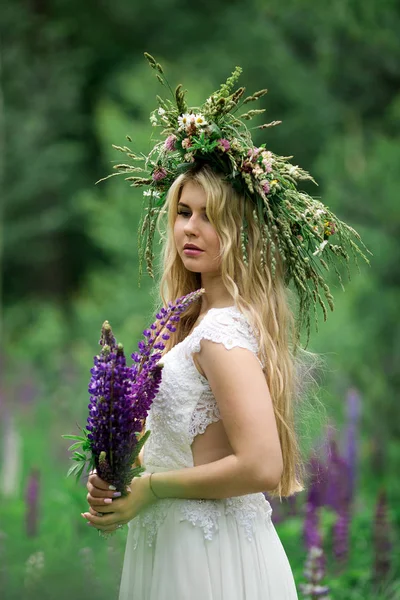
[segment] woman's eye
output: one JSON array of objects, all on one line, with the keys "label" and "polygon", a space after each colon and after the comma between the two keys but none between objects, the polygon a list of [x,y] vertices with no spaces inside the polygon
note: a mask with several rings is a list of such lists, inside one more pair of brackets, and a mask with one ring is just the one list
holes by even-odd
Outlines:
[{"label": "woman's eye", "polygon": [[179,215],[190,216],[190,213],[186,211],[178,210],[177,214]]}]

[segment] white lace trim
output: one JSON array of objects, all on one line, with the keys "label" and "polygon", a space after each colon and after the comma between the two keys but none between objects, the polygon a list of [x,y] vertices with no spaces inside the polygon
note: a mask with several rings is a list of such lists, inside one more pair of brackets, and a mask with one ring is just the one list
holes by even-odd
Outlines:
[{"label": "white lace trim", "polygon": [[218,500],[201,500],[162,499],[151,505],[137,516],[129,525],[134,527],[133,549],[137,548],[140,530],[143,526],[146,530],[146,542],[150,548],[156,539],[158,530],[164,521],[173,502],[180,502],[180,521],[188,521],[194,526],[202,528],[205,540],[211,541],[218,530],[220,517],[231,515],[244,531],[248,541],[253,542],[256,530],[255,523],[258,516],[262,518],[266,524],[271,522],[272,508],[262,493],[246,495]]},{"label": "white lace trim", "polygon": [[241,347],[247,349],[256,354],[258,351],[258,344],[254,333],[247,319],[239,309],[235,307],[226,307],[222,309],[211,308],[197,327],[192,332],[188,339],[188,347],[191,355],[200,351],[200,343],[203,338],[217,343],[221,343],[229,350],[235,347]]},{"label": "white lace trim", "polygon": [[189,428],[189,433],[192,444],[195,437],[200,434],[203,434],[209,425],[214,422],[218,422],[221,418],[219,408],[213,395],[210,389],[204,391],[193,411]]}]

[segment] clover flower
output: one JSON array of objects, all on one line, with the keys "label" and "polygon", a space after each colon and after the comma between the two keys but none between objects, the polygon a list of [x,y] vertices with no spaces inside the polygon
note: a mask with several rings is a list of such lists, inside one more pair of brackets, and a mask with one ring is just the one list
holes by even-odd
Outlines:
[{"label": "clover flower", "polygon": [[176,142],[177,138],[174,134],[170,134],[165,141],[164,146],[167,151],[174,151],[176,147]]},{"label": "clover flower", "polygon": [[272,171],[272,167],[271,162],[269,159],[263,159],[262,162],[263,168],[264,166],[264,171],[265,173],[269,173]]},{"label": "clover flower", "polygon": [[266,180],[262,180],[261,183],[262,189],[267,196],[270,191],[270,186],[268,181]]},{"label": "clover flower", "polygon": [[230,149],[231,146],[230,141],[224,138],[220,138],[218,141],[218,149],[219,149],[223,152],[228,152]]},{"label": "clover flower", "polygon": [[187,149],[191,147],[192,146],[192,142],[191,142],[190,138],[187,138],[183,139],[181,144],[183,149]]},{"label": "clover flower", "polygon": [[161,167],[156,167],[156,168],[153,172],[152,177],[153,181],[157,182],[163,179],[167,176],[167,172],[165,168]]}]

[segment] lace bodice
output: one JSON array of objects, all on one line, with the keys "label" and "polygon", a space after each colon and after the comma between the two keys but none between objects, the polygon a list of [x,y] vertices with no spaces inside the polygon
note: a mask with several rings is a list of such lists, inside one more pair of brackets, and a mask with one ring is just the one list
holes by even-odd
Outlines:
[{"label": "lace bodice", "polygon": [[[193,354],[200,351],[200,341],[205,339],[221,343],[228,349],[239,347],[245,348],[257,355],[258,349],[257,339],[247,318],[235,307],[211,308],[201,321],[187,337],[165,354],[162,360],[164,364],[162,379],[159,391],[154,400],[146,420],[146,430],[152,431],[144,446],[143,463],[147,471],[152,472],[159,470],[175,470],[194,466],[191,446],[195,437],[204,433],[209,424],[217,421],[221,418],[216,401],[206,378],[199,373],[193,360]],[[219,500],[162,499],[138,515],[142,525],[148,528],[150,544],[171,503],[178,500],[180,504],[182,518],[202,527],[206,539],[211,539],[217,528],[218,517],[223,510],[227,514],[232,514],[245,528],[250,540],[252,536],[252,528],[251,524],[257,510],[262,510],[268,519],[272,509],[262,493]]]}]

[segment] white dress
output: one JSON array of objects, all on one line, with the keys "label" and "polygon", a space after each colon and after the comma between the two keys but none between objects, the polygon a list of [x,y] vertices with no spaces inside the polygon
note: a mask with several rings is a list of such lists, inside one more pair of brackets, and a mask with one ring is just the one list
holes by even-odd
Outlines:
[{"label": "white dress", "polygon": [[[297,594],[292,572],[285,552],[271,520],[272,508],[262,492],[216,500],[165,498],[157,501],[144,509],[130,522],[120,588],[119,600],[297,600]],[[235,307],[211,308],[193,332],[164,355],[162,383],[146,419],[146,429],[152,431],[144,446],[143,465],[147,472],[159,472],[194,467],[191,445],[196,436],[203,433],[209,424],[220,419],[218,407],[207,380],[198,373],[191,354],[200,350],[200,339],[207,339],[222,344],[229,349],[238,346],[257,354],[257,341],[245,316]]]}]

